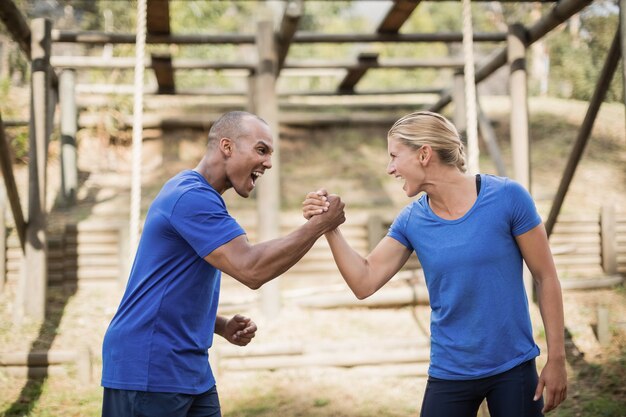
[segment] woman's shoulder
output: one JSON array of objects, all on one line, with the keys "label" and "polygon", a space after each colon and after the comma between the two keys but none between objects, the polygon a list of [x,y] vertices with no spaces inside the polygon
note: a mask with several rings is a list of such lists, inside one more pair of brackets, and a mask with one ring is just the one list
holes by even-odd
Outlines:
[{"label": "woman's shoulder", "polygon": [[493,175],[494,174],[481,174],[482,181],[487,185],[494,191],[507,190],[513,189],[518,190],[524,190],[524,187],[518,182],[510,177]]}]

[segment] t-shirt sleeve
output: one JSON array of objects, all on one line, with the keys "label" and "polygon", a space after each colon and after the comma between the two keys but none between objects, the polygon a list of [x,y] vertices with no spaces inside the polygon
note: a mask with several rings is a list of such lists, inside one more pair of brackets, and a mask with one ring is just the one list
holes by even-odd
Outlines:
[{"label": "t-shirt sleeve", "polygon": [[518,236],[534,228],[542,222],[541,218],[538,213],[534,202],[529,192],[520,184],[509,179],[506,184],[507,194],[507,200],[509,204],[511,216],[510,218],[511,232],[514,236]]},{"label": "t-shirt sleeve", "polygon": [[406,235],[406,226],[410,217],[411,211],[411,206],[409,205],[402,210],[392,223],[387,234],[390,237],[396,240],[413,252],[414,248],[408,239]]},{"label": "t-shirt sleeve", "polygon": [[204,258],[214,250],[238,236],[246,233],[243,229],[228,212],[223,202],[216,193],[204,190],[192,189],[183,194],[172,210],[170,222],[177,231],[189,244],[200,257]]}]

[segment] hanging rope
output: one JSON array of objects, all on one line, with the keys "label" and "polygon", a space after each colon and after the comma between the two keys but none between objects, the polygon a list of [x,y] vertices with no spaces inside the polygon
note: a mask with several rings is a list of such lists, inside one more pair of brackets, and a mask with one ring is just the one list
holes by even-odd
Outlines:
[{"label": "hanging rope", "polygon": [[143,124],[143,104],[144,62],[146,35],[146,19],[147,9],[146,0],[138,0],[137,10],[136,56],[135,63],[133,125],[132,138],[132,167],[131,190],[130,223],[130,251],[131,263],[138,245],[140,210],[141,212],[141,171]]},{"label": "hanging rope", "polygon": [[475,75],[475,67],[473,49],[473,30],[472,25],[471,0],[462,0],[463,16],[463,31],[464,69],[465,89],[466,109],[467,129],[466,133],[467,137],[467,145],[468,169],[471,174],[479,173],[479,153],[477,127],[476,90]]}]

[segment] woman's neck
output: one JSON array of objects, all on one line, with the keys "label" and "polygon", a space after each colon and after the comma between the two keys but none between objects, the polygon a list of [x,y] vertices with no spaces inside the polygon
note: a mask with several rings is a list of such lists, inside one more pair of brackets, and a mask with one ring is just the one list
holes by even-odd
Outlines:
[{"label": "woman's neck", "polygon": [[425,188],[428,198],[430,207],[436,215],[445,219],[452,220],[460,218],[471,209],[477,198],[475,179],[473,175],[467,174],[454,169],[437,176],[435,180],[429,182]]}]

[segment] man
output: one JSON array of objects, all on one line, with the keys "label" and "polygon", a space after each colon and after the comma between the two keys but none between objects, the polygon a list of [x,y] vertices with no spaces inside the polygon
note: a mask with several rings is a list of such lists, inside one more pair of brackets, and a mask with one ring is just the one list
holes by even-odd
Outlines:
[{"label": "man", "polygon": [[207,352],[212,343],[212,334],[217,333],[236,345],[246,345],[255,334],[256,326],[250,319],[240,316],[229,319],[217,316],[221,270],[251,288],[257,289],[293,266],[312,246],[317,239],[345,221],[342,202],[338,197],[328,196],[329,208],[322,216],[315,216],[302,226],[285,237],[253,245],[248,242],[245,232],[229,214],[221,195],[231,187],[244,199],[249,196],[258,178],[272,166],[273,139],[268,125],[260,118],[249,113],[237,111],[225,114],[215,122],[210,130],[205,155],[195,169],[181,172],[166,183],[150,207],[124,296],[104,338],[102,384],[104,388],[103,417],[155,416],[174,417],[191,416],[214,417],[221,416],[215,381],[209,365]]}]

